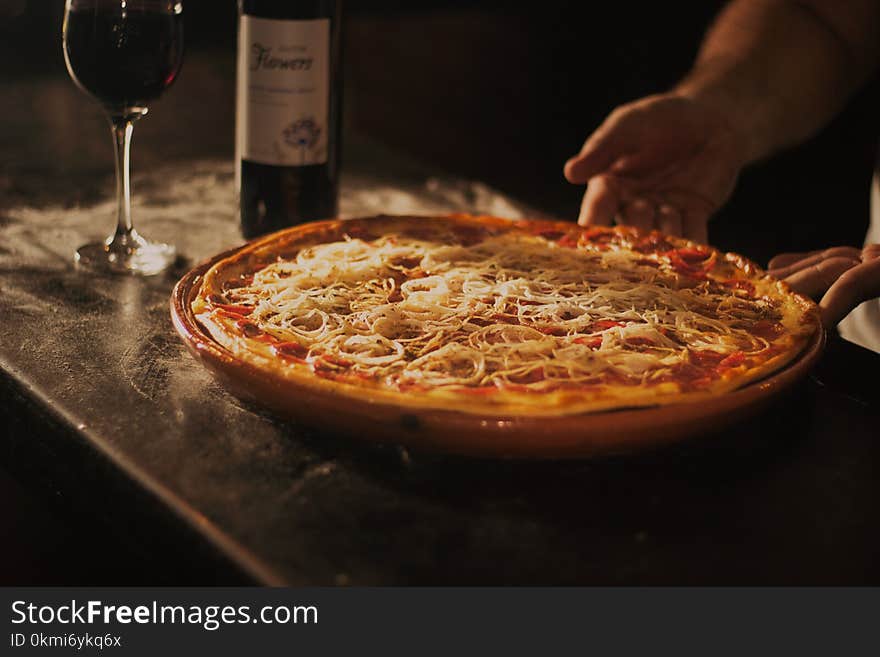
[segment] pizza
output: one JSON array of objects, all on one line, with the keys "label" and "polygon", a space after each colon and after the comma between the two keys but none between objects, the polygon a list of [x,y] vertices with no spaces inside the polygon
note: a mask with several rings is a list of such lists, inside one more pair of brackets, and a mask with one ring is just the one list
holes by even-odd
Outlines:
[{"label": "pizza", "polygon": [[303,388],[344,398],[411,409],[451,409],[462,413],[541,417],[697,402],[728,393],[777,371],[796,358],[821,328],[817,306],[743,257],[680,238],[624,227],[580,227],[570,223],[456,215],[437,217],[386,216],[305,224],[259,239],[215,262],[205,273],[190,308],[205,332],[234,358],[262,372],[278,385]]}]

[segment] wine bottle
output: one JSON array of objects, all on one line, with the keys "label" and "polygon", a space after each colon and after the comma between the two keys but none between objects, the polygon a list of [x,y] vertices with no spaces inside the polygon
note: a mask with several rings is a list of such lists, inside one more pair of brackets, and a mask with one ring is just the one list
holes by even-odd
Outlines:
[{"label": "wine bottle", "polygon": [[242,233],[249,238],[296,224],[335,216],[337,212],[340,144],[341,94],[340,29],[341,9],[339,0],[239,0],[236,133],[236,181]]}]

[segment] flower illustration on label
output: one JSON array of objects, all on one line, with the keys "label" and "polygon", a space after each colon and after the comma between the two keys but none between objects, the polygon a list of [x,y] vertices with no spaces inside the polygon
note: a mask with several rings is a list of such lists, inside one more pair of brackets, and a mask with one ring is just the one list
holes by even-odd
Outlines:
[{"label": "flower illustration on label", "polygon": [[313,149],[318,145],[322,131],[321,128],[313,118],[307,117],[298,120],[288,125],[282,132],[285,143],[292,148],[299,149],[300,154],[301,164],[305,164],[306,158],[306,151]]}]

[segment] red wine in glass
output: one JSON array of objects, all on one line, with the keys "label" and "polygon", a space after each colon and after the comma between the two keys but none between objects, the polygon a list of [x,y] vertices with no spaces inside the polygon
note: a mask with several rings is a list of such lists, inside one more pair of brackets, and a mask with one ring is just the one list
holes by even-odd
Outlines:
[{"label": "red wine in glass", "polygon": [[116,147],[118,214],[117,231],[103,242],[85,245],[77,250],[76,259],[79,264],[90,269],[148,275],[160,273],[174,262],[175,250],[172,245],[149,242],[134,230],[131,217],[130,198],[130,142],[134,122],[146,114],[149,106],[174,82],[180,70],[183,54],[183,3],[176,0],[66,0],[63,37],[65,59],[69,73],[75,82],[103,105],[110,119]]}]

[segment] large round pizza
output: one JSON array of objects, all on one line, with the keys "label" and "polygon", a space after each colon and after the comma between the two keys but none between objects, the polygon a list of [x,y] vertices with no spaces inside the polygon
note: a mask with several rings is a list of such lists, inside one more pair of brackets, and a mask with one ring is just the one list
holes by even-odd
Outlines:
[{"label": "large round pizza", "polygon": [[744,258],[680,238],[623,227],[582,227],[562,222],[506,220],[492,217],[458,215],[439,217],[380,217],[322,222],[295,227],[260,239],[212,263],[187,301],[200,327],[224,352],[274,386],[334,399],[339,412],[368,405],[399,409],[416,418],[420,412],[445,411],[485,418],[557,418],[636,408],[698,404],[724,396],[785,367],[822,331],[816,306]]}]

